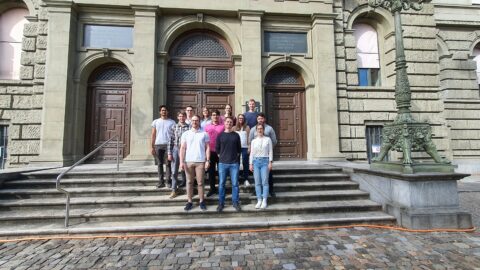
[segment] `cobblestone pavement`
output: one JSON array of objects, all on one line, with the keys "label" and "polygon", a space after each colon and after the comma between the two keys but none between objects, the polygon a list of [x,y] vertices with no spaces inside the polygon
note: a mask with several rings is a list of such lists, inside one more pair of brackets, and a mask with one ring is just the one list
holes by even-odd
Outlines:
[{"label": "cobblestone pavement", "polygon": [[103,238],[82,240],[50,240],[4,243],[0,245],[0,269],[7,269],[229,269],[473,269],[480,266],[480,233],[412,233],[358,227],[349,229],[244,233],[206,235],[202,236],[183,236],[107,239]]},{"label": "cobblestone pavement", "polygon": [[[43,240],[0,243],[0,269],[190,269],[438,269],[480,269],[480,232],[468,233],[414,233],[357,227],[348,229],[305,231],[287,231],[184,236],[125,238],[103,238],[79,240]],[[463,209],[473,214],[475,226],[480,227],[480,181],[459,185],[461,204]]]}]

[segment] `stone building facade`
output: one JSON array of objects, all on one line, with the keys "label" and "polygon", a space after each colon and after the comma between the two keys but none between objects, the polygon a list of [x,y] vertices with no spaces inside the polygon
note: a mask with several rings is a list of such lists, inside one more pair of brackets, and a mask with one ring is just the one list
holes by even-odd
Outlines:
[{"label": "stone building facade", "polygon": [[[0,16],[15,8],[27,9],[29,14],[23,29],[19,78],[0,79],[0,124],[8,130],[6,167],[17,167],[29,164],[71,164],[101,142],[115,135],[121,137],[123,162],[152,163],[148,152],[150,123],[157,115],[158,105],[166,103],[171,109],[171,117],[180,108],[192,104],[199,114],[203,105],[213,110],[231,102],[236,113],[244,112],[246,103],[251,97],[259,102],[259,110],[266,111],[270,123],[276,128],[281,142],[276,150],[278,159],[322,160],[342,159],[366,160],[376,153],[382,126],[395,118],[396,112],[394,97],[395,71],[395,45],[393,18],[386,10],[368,8],[366,0],[299,0],[179,1],[134,1],[130,0],[108,1],[78,0],[2,0],[0,4]],[[434,140],[440,153],[456,162],[462,172],[480,172],[480,100],[475,53],[480,49],[480,5],[471,0],[439,0],[426,5],[422,11],[402,14],[409,77],[412,89],[412,111],[417,120],[429,120],[433,127]],[[359,61],[358,30],[361,25],[368,25],[377,36],[378,67],[366,70]],[[101,152],[99,159],[112,158],[113,146]],[[364,85],[363,79],[374,75],[376,83]],[[414,153],[420,158],[428,158],[424,153]],[[360,70],[367,72],[367,77],[359,76]],[[393,160],[399,157],[393,153],[389,158]]]}]

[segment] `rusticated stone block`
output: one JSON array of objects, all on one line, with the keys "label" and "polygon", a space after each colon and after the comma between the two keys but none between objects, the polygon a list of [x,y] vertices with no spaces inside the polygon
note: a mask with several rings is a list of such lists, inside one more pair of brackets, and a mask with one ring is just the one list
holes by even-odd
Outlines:
[{"label": "rusticated stone block", "polygon": [[33,79],[33,76],[34,70],[33,66],[21,66],[20,73],[20,78],[24,80],[29,80]]},{"label": "rusticated stone block", "polygon": [[6,89],[6,93],[11,94],[31,94],[32,92],[32,91],[31,87],[27,86],[8,86]]},{"label": "rusticated stone block", "polygon": [[24,36],[29,37],[35,37],[37,34],[37,30],[38,28],[37,23],[32,22],[24,25],[24,30],[23,32]]},{"label": "rusticated stone block", "polygon": [[33,93],[36,94],[44,93],[44,85],[38,84],[37,84],[33,86]]},{"label": "rusticated stone block", "polygon": [[48,22],[46,21],[42,21],[38,22],[38,34],[41,35],[47,35],[48,31]]},{"label": "rusticated stone block", "polygon": [[38,36],[37,41],[37,48],[40,49],[46,49],[47,47],[47,36]]},{"label": "rusticated stone block", "polygon": [[35,156],[28,155],[30,156],[19,156],[19,163],[24,164],[30,163],[32,160],[33,158],[34,160]]},{"label": "rusticated stone block", "polygon": [[20,134],[21,126],[19,125],[11,125],[8,130],[9,135],[8,133],[10,139],[20,139]]},{"label": "rusticated stone block", "polygon": [[39,149],[40,141],[38,140],[11,140],[11,141],[8,147],[10,155],[28,155],[37,154],[39,153]]},{"label": "rusticated stone block", "polygon": [[27,109],[32,108],[32,96],[30,95],[16,95],[18,96],[13,96],[13,108],[18,109]]},{"label": "rusticated stone block", "polygon": [[22,51],[21,56],[21,64],[24,65],[33,65],[34,63],[35,54],[32,52],[28,52]]},{"label": "rusticated stone block", "polygon": [[22,139],[40,139],[40,125],[23,125],[21,131],[22,129],[21,135]]},{"label": "rusticated stone block", "polygon": [[0,114],[0,118],[5,119],[11,119],[12,123],[19,124],[41,124],[42,111],[40,110],[4,110],[2,114]]},{"label": "rusticated stone block", "polygon": [[37,50],[34,57],[35,59],[35,63],[40,64],[45,64],[46,62],[46,50]]},{"label": "rusticated stone block", "polygon": [[45,65],[36,65],[35,68],[34,73],[34,77],[38,79],[41,79],[45,78]]},{"label": "rusticated stone block", "polygon": [[25,51],[35,51],[36,49],[36,38],[26,37],[24,37],[22,41],[22,50]]},{"label": "rusticated stone block", "polygon": [[[10,165],[11,164],[18,164],[18,160],[19,160],[18,156],[14,155],[10,155],[12,154],[10,153],[7,159],[7,163]],[[7,166],[11,168],[13,166]]]},{"label": "rusticated stone block", "polygon": [[48,12],[47,8],[43,7],[42,9],[41,7],[38,13],[38,19],[41,21],[47,21],[48,19]]},{"label": "rusticated stone block", "polygon": [[12,103],[10,95],[0,95],[0,108],[4,109],[8,109],[11,108]]}]

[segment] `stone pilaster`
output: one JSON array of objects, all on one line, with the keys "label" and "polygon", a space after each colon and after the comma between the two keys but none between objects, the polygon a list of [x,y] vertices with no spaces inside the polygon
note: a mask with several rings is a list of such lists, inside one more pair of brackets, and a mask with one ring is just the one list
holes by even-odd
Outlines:
[{"label": "stone pilaster", "polygon": [[312,28],[312,43],[315,83],[315,88],[310,91],[307,90],[307,100],[313,100],[307,116],[307,125],[314,128],[315,130],[309,129],[309,145],[315,147],[309,147],[309,158],[326,160],[344,158],[340,152],[339,139],[339,124],[338,120],[336,68],[335,55],[335,42],[333,16],[327,14],[323,15],[313,15]]},{"label": "stone pilaster", "polygon": [[[263,111],[264,110],[262,96],[263,91],[262,84],[262,32],[261,21],[263,12],[257,11],[240,11],[239,16],[241,20],[241,31],[242,57],[241,61],[243,89],[236,89],[236,108],[245,108],[240,106],[245,105],[245,102],[251,98],[261,102]],[[238,83],[240,78],[235,78]],[[239,62],[236,61],[236,69]]]},{"label": "stone pilaster", "polygon": [[[48,31],[47,42],[50,46],[46,54],[46,61],[48,67],[45,71],[45,87],[43,105],[41,134],[40,155],[32,164],[35,165],[41,164],[46,165],[66,165],[72,162],[71,158],[65,154],[66,143],[68,121],[66,121],[68,92],[69,87],[71,84],[71,70],[73,66],[71,62],[71,56],[74,49],[74,42],[71,41],[75,23],[73,7],[71,1],[58,1],[48,0],[43,2],[47,5],[48,13]],[[37,76],[41,75],[36,73]]]},{"label": "stone pilaster", "polygon": [[132,6],[135,12],[134,39],[134,58],[133,83],[131,107],[132,108],[131,119],[130,155],[125,158],[124,162],[133,162],[150,163],[154,160],[150,153],[150,141],[151,123],[154,118],[158,116],[158,111],[154,107],[155,102],[153,98],[158,97],[158,103],[165,103],[166,92],[155,95],[156,61],[156,31],[158,6]]}]

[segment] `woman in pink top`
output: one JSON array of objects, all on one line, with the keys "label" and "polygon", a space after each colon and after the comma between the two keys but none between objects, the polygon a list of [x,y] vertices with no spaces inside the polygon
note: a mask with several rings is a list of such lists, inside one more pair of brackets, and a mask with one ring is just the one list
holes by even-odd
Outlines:
[{"label": "woman in pink top", "polygon": [[218,192],[217,191],[215,186],[216,172],[216,166],[218,162],[218,156],[215,149],[216,145],[216,139],[218,135],[224,131],[224,125],[219,122],[220,114],[219,110],[214,110],[211,115],[211,123],[205,126],[205,132],[209,135],[210,141],[209,140],[210,152],[210,166],[208,171],[209,175],[210,190],[207,194],[207,198]]}]

